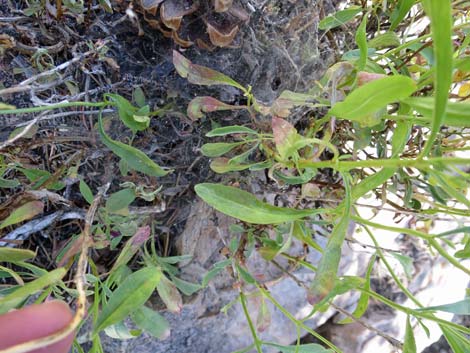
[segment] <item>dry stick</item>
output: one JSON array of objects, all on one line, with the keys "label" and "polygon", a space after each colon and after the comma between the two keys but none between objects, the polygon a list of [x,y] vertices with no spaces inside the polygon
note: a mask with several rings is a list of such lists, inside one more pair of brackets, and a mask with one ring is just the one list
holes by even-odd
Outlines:
[{"label": "dry stick", "polygon": [[86,309],[86,293],[84,287],[88,255],[88,249],[91,242],[90,232],[95,213],[102,197],[105,192],[109,189],[111,182],[107,182],[99,191],[89,209],[86,216],[84,230],[81,235],[82,245],[81,253],[78,261],[75,279],[76,287],[78,294],[77,307],[76,312],[71,322],[65,327],[48,336],[35,339],[1,350],[0,353],[26,353],[36,349],[42,348],[58,342],[62,340],[74,332],[74,331],[85,317]]},{"label": "dry stick", "polygon": [[95,49],[91,50],[77,56],[72,59],[61,64],[49,70],[42,72],[23,81],[18,84],[18,85],[0,90],[0,96],[8,94],[27,91],[33,88],[32,83],[43,77],[48,76],[55,73],[63,70],[75,63],[81,61],[85,58],[91,55],[96,54],[98,50],[102,48],[107,42],[103,42],[98,45]]}]

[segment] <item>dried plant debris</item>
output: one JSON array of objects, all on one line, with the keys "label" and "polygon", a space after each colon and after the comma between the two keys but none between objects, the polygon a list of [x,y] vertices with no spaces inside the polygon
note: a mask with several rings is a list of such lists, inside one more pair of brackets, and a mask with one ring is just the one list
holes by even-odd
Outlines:
[{"label": "dried plant debris", "polygon": [[189,47],[195,44],[202,48],[211,50],[217,47],[235,47],[238,45],[237,40],[237,35],[242,25],[249,21],[249,16],[241,4],[231,0],[214,0],[210,1],[180,0],[140,0],[140,7],[137,11],[142,12],[145,20],[151,27],[160,30],[166,37],[171,38],[179,45],[183,47]]}]

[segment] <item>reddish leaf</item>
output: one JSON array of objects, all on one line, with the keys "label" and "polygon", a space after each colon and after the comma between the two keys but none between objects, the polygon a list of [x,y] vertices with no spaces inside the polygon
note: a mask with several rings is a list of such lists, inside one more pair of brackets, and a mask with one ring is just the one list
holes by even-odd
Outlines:
[{"label": "reddish leaf", "polygon": [[208,113],[210,112],[226,110],[243,109],[246,107],[244,106],[235,106],[224,103],[212,97],[208,96],[204,96],[200,97],[195,97],[189,104],[187,110],[187,115],[193,120],[195,120],[204,117],[204,113]]},{"label": "reddish leaf", "polygon": [[203,66],[197,65],[192,63],[182,55],[176,51],[173,51],[173,63],[177,71],[183,78],[187,78],[190,83],[201,85],[228,85],[236,87],[242,90],[242,91],[246,91],[244,87],[229,77],[217,71],[208,68]]},{"label": "reddish leaf", "polygon": [[385,77],[387,75],[374,73],[364,72],[362,71],[357,73],[357,85],[360,86],[361,86],[369,82],[377,80]]},{"label": "reddish leaf", "polygon": [[117,259],[112,268],[111,272],[119,267],[119,266],[127,264],[129,260],[133,257],[142,245],[148,240],[150,236],[151,230],[149,226],[145,226],[137,229],[136,233],[127,241],[124,247],[120,253]]}]

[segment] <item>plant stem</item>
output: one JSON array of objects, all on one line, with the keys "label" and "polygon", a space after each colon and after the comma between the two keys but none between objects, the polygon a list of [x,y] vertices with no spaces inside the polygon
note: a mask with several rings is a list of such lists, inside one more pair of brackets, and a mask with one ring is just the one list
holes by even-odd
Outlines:
[{"label": "plant stem", "polygon": [[470,164],[470,158],[442,157],[432,157],[434,158],[422,159],[396,159],[398,158],[388,159],[362,160],[358,161],[322,161],[314,162],[306,160],[300,160],[298,164],[300,168],[332,168],[341,171],[348,171],[357,168],[393,168],[408,167],[420,169],[427,169],[436,164],[441,163],[456,165],[461,165]]},{"label": "plant stem", "polygon": [[246,298],[245,294],[241,291],[240,292],[240,301],[250,329],[254,342],[254,344],[258,353],[263,353],[262,350],[261,343],[257,336],[255,327],[254,326],[248,311],[246,304]]},{"label": "plant stem", "polygon": [[105,107],[109,103],[101,102],[69,102],[65,103],[60,103],[51,105],[34,107],[27,108],[23,108],[7,110],[0,110],[0,115],[15,114],[22,114],[39,112],[57,109],[63,108],[76,107]]}]

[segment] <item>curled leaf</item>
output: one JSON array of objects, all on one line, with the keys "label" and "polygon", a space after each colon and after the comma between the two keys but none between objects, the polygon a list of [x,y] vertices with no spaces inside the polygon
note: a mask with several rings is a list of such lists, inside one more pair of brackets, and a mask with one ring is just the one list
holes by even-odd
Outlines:
[{"label": "curled leaf", "polygon": [[197,97],[192,100],[189,104],[187,110],[187,115],[193,120],[199,119],[204,117],[204,113],[227,110],[244,109],[246,106],[235,106],[224,103],[212,97],[208,96],[200,96],[202,97]]},{"label": "curled leaf", "polygon": [[230,31],[221,31],[223,30],[217,28],[209,23],[207,23],[207,32],[209,35],[210,40],[213,45],[220,47],[226,47],[230,45],[233,41],[239,30],[239,29],[238,25],[230,29]]},{"label": "curled leaf", "polygon": [[245,91],[244,87],[229,77],[219,72],[200,65],[194,64],[177,51],[173,51],[173,63],[179,75],[183,77],[183,78],[187,78],[190,83],[202,85],[228,85],[239,88],[243,91]]},{"label": "curled leaf", "polygon": [[232,6],[233,0],[214,0],[214,10],[217,12],[224,12],[229,10]]},{"label": "curled leaf", "polygon": [[198,6],[197,2],[178,0],[167,0],[161,5],[160,12],[160,16],[163,23],[169,28],[175,31],[177,31],[180,27],[183,16],[190,14],[197,10]]},{"label": "curled leaf", "polygon": [[157,12],[158,6],[165,0],[141,0],[140,2],[142,7],[145,11],[150,13],[155,16]]}]

